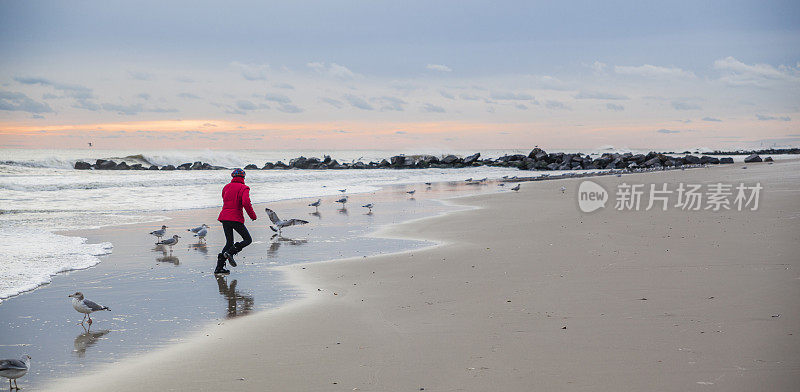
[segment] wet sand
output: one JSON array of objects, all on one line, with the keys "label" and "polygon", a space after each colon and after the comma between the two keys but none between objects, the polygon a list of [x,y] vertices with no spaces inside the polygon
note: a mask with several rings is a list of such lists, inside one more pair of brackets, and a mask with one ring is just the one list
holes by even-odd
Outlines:
[{"label": "wet sand", "polygon": [[668,184],[760,182],[764,186],[758,211],[683,211],[679,209],[621,212],[610,207],[588,215],[578,210],[576,190],[580,179],[526,183],[520,192],[460,198],[455,203],[479,208],[396,225],[382,235],[439,242],[439,246],[390,255],[280,267],[307,297],[277,308],[210,327],[178,344],[100,368],[89,375],[50,383],[51,390],[233,390],[374,391],[424,390],[429,391],[632,390],[684,391],[689,390],[795,390],[800,378],[800,315],[797,311],[800,294],[800,161],[741,165],[591,179],[612,191],[620,183]]},{"label": "wet sand", "polygon": [[[178,342],[212,324],[223,324],[235,317],[281,306],[302,294],[274,267],[296,263],[396,252],[427,246],[425,242],[371,237],[367,235],[379,227],[455,209],[433,200],[452,194],[497,192],[497,185],[469,186],[459,183],[437,183],[429,189],[424,185],[402,185],[387,187],[378,192],[351,194],[345,210],[332,201],[338,197],[324,197],[318,212],[306,205],[314,200],[292,200],[256,205],[259,220],[246,223],[255,242],[238,256],[239,266],[227,277],[212,275],[217,253],[225,241],[216,218],[219,209],[201,209],[167,213],[168,236],[176,234],[183,236],[174,248],[154,245],[155,239],[147,233],[161,226],[162,222],[121,226],[63,233],[88,238],[90,243],[108,241],[114,244],[114,251],[93,268],[56,275],[51,284],[0,302],[0,357],[16,357],[26,352],[34,358],[32,369],[20,382],[26,390],[36,390],[51,380],[74,374],[76,370],[91,371],[102,365],[147,352]],[[95,323],[88,329],[78,325],[83,315],[74,311],[67,295],[81,290],[87,298],[110,307],[113,311],[93,313]],[[295,217],[311,221],[308,225],[287,228],[279,237],[267,228],[269,221],[264,210],[265,205],[275,210],[284,218]],[[206,242],[201,242],[185,229],[203,223],[211,225]],[[368,202],[377,204],[372,214],[360,206]],[[419,190],[413,198],[404,192],[411,189]]]}]

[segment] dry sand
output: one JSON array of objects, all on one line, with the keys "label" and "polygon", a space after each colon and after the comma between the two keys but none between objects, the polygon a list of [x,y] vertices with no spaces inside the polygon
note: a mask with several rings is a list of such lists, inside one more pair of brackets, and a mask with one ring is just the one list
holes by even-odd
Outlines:
[{"label": "dry sand", "polygon": [[800,374],[800,161],[780,161],[773,165],[753,164],[671,172],[592,178],[613,193],[618,183],[703,183],[760,183],[764,186],[758,211],[614,211],[613,199],[605,209],[588,215],[578,210],[576,190],[581,179],[524,183],[521,191],[457,199],[453,202],[477,208],[391,227],[384,235],[438,240],[438,246],[396,255],[289,266],[288,277],[308,291],[308,296],[283,307],[216,325],[182,343],[52,385],[52,390],[107,391],[175,390],[376,391],[519,391],[546,390],[658,391],[717,390],[723,391],[798,390]]}]

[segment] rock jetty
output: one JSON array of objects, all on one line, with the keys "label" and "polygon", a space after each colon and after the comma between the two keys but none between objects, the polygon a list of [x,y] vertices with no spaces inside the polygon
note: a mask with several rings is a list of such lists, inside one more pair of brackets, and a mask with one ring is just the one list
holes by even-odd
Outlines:
[{"label": "rock jetty", "polygon": [[[678,156],[655,152],[645,154],[621,153],[605,153],[596,157],[581,153],[547,152],[540,148],[534,148],[530,153],[507,155],[495,159],[489,158],[481,159],[481,154],[477,153],[464,157],[451,154],[444,154],[440,156],[428,155],[396,155],[379,161],[365,162],[341,162],[326,155],[322,158],[300,156],[285,163],[281,161],[264,163],[261,167],[253,163],[245,165],[244,170],[280,170],[297,169],[320,170],[370,169],[405,169],[474,167],[478,166],[513,167],[523,170],[552,171],[556,170],[625,169],[629,170],[646,169],[677,168],[686,166],[734,163],[730,157],[719,158],[709,155],[700,156],[689,154]],[[74,168],[81,170],[227,170],[227,167],[216,166],[203,162],[184,163],[176,167],[172,165],[158,166],[154,165],[132,164],[110,160],[99,159],[93,164],[82,161],[75,162]],[[762,162],[761,158],[757,153],[746,157],[745,162]]]}]

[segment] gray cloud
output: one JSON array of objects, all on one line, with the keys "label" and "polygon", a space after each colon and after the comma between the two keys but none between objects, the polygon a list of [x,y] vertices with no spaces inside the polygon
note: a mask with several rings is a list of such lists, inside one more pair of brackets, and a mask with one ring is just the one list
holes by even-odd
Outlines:
[{"label": "gray cloud", "polygon": [[388,96],[384,96],[375,98],[371,99],[371,101],[376,103],[380,106],[379,111],[404,111],[404,106],[407,102],[399,98]]},{"label": "gray cloud", "polygon": [[92,89],[84,86],[57,82],[45,78],[35,77],[14,77],[14,80],[22,84],[31,85],[37,85],[48,86],[65,93],[65,95],[78,99],[88,99],[93,98]]},{"label": "gray cloud", "polygon": [[709,117],[706,117],[702,118],[702,121],[713,122],[721,122],[722,120],[717,118]]},{"label": "gray cloud", "polygon": [[679,133],[681,132],[677,130],[661,129],[660,129],[656,131],[656,132],[664,134],[672,134]]},{"label": "gray cloud", "polygon": [[359,109],[366,110],[374,110],[374,107],[369,104],[366,100],[354,95],[348,94],[342,97],[352,106]]},{"label": "gray cloud", "polygon": [[518,100],[533,101],[536,99],[532,95],[524,93],[502,92],[492,93],[490,98],[497,100]]},{"label": "gray cloud", "polygon": [[291,99],[287,96],[283,94],[272,93],[268,93],[264,95],[264,99],[268,101],[270,101],[282,104],[289,104],[291,103]]},{"label": "gray cloud", "polygon": [[460,98],[464,100],[468,100],[472,101],[481,100],[482,98],[478,96],[464,93],[462,94],[460,94],[459,97]]},{"label": "gray cloud", "polygon": [[630,98],[626,96],[611,93],[597,92],[586,92],[582,91],[573,97],[576,99],[587,99],[610,100],[627,100]]},{"label": "gray cloud", "polygon": [[252,102],[247,100],[238,100],[236,103],[236,107],[241,110],[247,111],[251,110],[255,110],[259,108]]},{"label": "gray cloud", "polygon": [[149,100],[151,97],[151,95],[147,93],[139,93],[141,94],[137,94],[136,97],[145,100]]},{"label": "gray cloud", "polygon": [[565,110],[572,110],[562,102],[553,100],[549,100],[545,102],[545,107],[550,109]]},{"label": "gray cloud", "polygon": [[229,64],[235,69],[238,70],[243,78],[249,81],[255,81],[266,80],[266,73],[270,66],[263,64],[247,64],[234,61]]},{"label": "gray cloud", "polygon": [[702,109],[699,105],[685,102],[676,101],[672,101],[671,106],[676,110],[686,111],[689,110],[700,110]]},{"label": "gray cloud", "polygon": [[668,67],[656,66],[648,64],[646,64],[639,66],[615,66],[614,71],[618,74],[658,78],[695,78],[696,76],[693,72],[684,70],[676,67]]},{"label": "gray cloud", "polygon": [[332,106],[338,109],[341,109],[344,105],[344,103],[338,100],[332,98],[324,97],[320,97],[319,100]]},{"label": "gray cloud", "polygon": [[183,92],[185,93],[180,93],[176,95],[180,98],[189,99],[200,99],[200,97],[192,93],[191,93]]},{"label": "gray cloud", "polygon": [[788,116],[776,116],[766,115],[756,114],[757,119],[760,121],[783,121],[788,122],[792,119]]},{"label": "gray cloud", "polygon": [[421,109],[423,112],[432,113],[445,113],[446,111],[443,107],[435,105],[428,103],[424,103]]},{"label": "gray cloud", "polygon": [[323,62],[311,62],[306,64],[308,67],[323,75],[330,76],[342,80],[350,80],[354,79],[359,75],[351,71],[351,70],[344,66],[334,63],[327,64]]},{"label": "gray cloud", "polygon": [[53,111],[51,107],[46,103],[36,101],[26,96],[24,93],[5,91],[0,90],[0,110],[11,111],[21,111],[31,113],[48,113]]},{"label": "gray cloud", "polygon": [[452,94],[444,90],[440,90],[439,92],[442,97],[449,99],[455,99],[455,96]]},{"label": "gray cloud", "polygon": [[150,81],[155,80],[155,76],[152,73],[136,71],[128,71],[129,76],[133,79],[135,80],[146,81]]},{"label": "gray cloud", "polygon": [[527,110],[528,108],[528,106],[520,103],[521,104],[515,104],[514,107],[520,110]]},{"label": "gray cloud", "polygon": [[289,104],[280,104],[277,108],[279,111],[287,113],[300,113],[304,111],[303,109],[296,106],[297,105]]},{"label": "gray cloud", "polygon": [[177,109],[156,107],[151,107],[149,108],[145,107],[141,104],[136,104],[128,105],[107,103],[103,103],[100,107],[104,110],[117,113],[123,115],[135,115],[143,112],[158,113],[170,113],[177,112]]},{"label": "gray cloud", "polygon": [[625,109],[623,105],[620,105],[611,103],[607,103],[606,106],[607,110],[614,111],[624,111]]},{"label": "gray cloud", "polygon": [[451,68],[445,65],[439,64],[427,64],[426,67],[427,69],[436,71],[445,72],[452,72]]},{"label": "gray cloud", "polygon": [[288,83],[285,83],[279,82],[277,83],[273,83],[272,86],[276,88],[277,88],[293,90],[296,88],[294,86]]}]

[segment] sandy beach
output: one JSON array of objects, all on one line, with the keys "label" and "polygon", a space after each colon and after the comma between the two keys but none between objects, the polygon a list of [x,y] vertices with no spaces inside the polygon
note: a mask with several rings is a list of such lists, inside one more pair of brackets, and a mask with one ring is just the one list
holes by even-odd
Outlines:
[{"label": "sandy beach", "polygon": [[279,308],[215,325],[182,343],[103,367],[87,375],[52,383],[50,390],[170,390],[425,391],[634,390],[684,391],[689,390],[794,390],[800,379],[800,317],[797,312],[800,239],[800,161],[784,161],[773,165],[755,164],[692,170],[594,178],[608,190],[622,183],[662,184],[731,182],[760,183],[764,188],[758,211],[683,211],[679,209],[617,212],[612,205],[595,213],[581,213],[576,205],[578,179],[524,183],[521,192],[484,195],[458,199],[451,202],[477,208],[396,225],[376,235],[437,241],[437,246],[393,255],[284,266],[290,281],[304,291],[306,297]]}]

